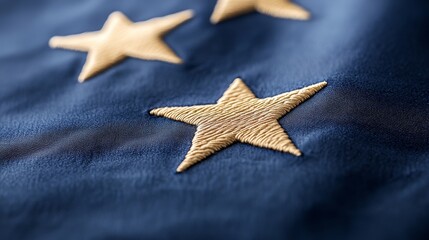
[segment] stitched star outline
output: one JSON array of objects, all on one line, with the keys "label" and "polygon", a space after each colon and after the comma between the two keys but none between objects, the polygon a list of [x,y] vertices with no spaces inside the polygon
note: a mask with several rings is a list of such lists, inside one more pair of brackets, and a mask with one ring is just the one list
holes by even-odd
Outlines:
[{"label": "stitched star outline", "polygon": [[188,20],[194,15],[191,10],[187,10],[178,13],[141,22],[134,23],[128,19],[125,15],[120,12],[111,13],[100,31],[90,32],[62,37],[57,36],[50,39],[49,45],[53,48],[61,48],[79,51],[88,52],[87,58],[82,70],[78,78],[79,82],[83,82],[127,57],[131,57],[148,60],[157,60],[177,64],[183,63],[182,61],[170,48],[167,44],[163,42],[162,37],[167,33]]},{"label": "stitched star outline", "polygon": [[298,20],[307,20],[310,18],[310,14],[307,10],[293,3],[289,0],[218,0],[214,10],[211,17],[211,22],[215,24],[225,20],[254,11],[269,15],[274,17],[291,19]]},{"label": "stitched star outline", "polygon": [[151,110],[150,114],[167,118],[183,122],[197,126],[197,130],[193,139],[191,148],[185,158],[177,168],[177,172],[182,172],[211,155],[220,150],[227,147],[237,141],[259,147],[290,153],[296,156],[300,156],[301,152],[293,143],[277,120],[283,116],[326,86],[327,82],[322,82],[300,89],[282,94],[272,97],[261,99],[257,98],[241,79],[237,77],[216,104],[202,105],[183,107],[168,107]]}]

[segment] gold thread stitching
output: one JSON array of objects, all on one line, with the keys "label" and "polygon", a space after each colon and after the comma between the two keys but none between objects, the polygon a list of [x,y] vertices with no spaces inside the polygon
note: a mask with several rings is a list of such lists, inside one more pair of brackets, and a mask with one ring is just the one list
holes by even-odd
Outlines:
[{"label": "gold thread stitching", "polygon": [[100,31],[79,34],[62,37],[57,36],[50,39],[49,44],[52,48],[61,48],[74,50],[88,52],[87,59],[79,76],[78,81],[82,82],[122,60],[127,57],[131,57],[149,60],[158,60],[178,64],[183,62],[163,41],[162,36],[188,20],[193,16],[191,9],[174,14],[142,22],[134,23],[129,20],[125,15],[120,12],[115,12],[110,15]]},{"label": "gold thread stitching", "polygon": [[308,20],[310,17],[310,13],[306,10],[299,6],[295,4],[290,2],[290,0],[218,0],[210,20],[214,24],[218,23],[225,20],[254,11],[255,11],[275,17],[281,18],[285,18],[297,20]]},{"label": "gold thread stitching", "polygon": [[175,120],[198,126],[195,135],[193,139],[191,148],[182,162],[177,169],[177,172],[182,172],[191,166],[237,141],[275,150],[290,153],[296,156],[300,156],[301,152],[293,143],[278,122],[278,119],[286,114],[327,85],[327,82],[322,82],[300,89],[272,97],[261,99],[257,98],[241,79],[237,77],[216,104],[191,106],[187,107],[168,107],[151,110],[150,114]]}]

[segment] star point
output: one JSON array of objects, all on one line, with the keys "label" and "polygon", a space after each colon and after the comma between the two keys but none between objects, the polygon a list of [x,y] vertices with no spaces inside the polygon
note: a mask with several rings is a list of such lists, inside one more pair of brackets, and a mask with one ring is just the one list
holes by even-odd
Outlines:
[{"label": "star point", "polygon": [[94,32],[90,32],[61,37],[55,36],[50,39],[49,44],[52,48],[61,48],[86,52],[88,53],[86,61],[78,78],[78,82],[83,82],[124,59],[130,57],[148,60],[157,60],[177,64],[183,63],[182,59],[161,39],[166,34],[193,17],[193,13],[190,9],[181,12],[162,17],[156,18],[141,22],[134,23],[130,20],[121,12],[113,12],[109,16],[101,30]]},{"label": "star point", "polygon": [[241,15],[254,11],[269,15],[274,17],[291,19],[296,20],[308,20],[310,17],[310,13],[303,8],[293,3],[288,0],[218,0],[214,10],[210,19],[213,24],[216,24],[222,21]]},{"label": "star point", "polygon": [[151,110],[150,114],[155,116],[164,117],[174,120],[183,122],[197,126],[197,130],[192,141],[192,145],[185,158],[177,168],[177,172],[182,172],[220,150],[227,147],[235,142],[240,142],[259,147],[266,148],[291,154],[295,156],[302,156],[301,151],[297,148],[277,120],[282,117],[303,102],[315,94],[328,84],[323,82],[272,97],[260,99],[256,97],[241,79],[237,77],[216,104],[212,104],[182,107],[171,107],[159,108]]}]

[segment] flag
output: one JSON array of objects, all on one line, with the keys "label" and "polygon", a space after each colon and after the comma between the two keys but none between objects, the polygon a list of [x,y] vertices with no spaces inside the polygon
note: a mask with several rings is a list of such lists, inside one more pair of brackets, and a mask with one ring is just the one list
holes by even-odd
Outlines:
[{"label": "flag", "polygon": [[358,239],[426,239],[429,234],[429,1],[353,0],[272,0],[262,1],[206,0],[164,1],[148,0],[2,1],[0,6],[0,239]]}]

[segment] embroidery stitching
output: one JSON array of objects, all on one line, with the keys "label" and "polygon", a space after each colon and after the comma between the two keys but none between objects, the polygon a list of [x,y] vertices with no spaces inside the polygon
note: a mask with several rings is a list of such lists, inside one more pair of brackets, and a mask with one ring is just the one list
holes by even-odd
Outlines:
[{"label": "embroidery stitching", "polygon": [[295,4],[290,2],[290,0],[218,0],[214,10],[211,17],[211,22],[215,24],[225,20],[254,11],[255,11],[275,17],[281,18],[285,18],[297,20],[308,20],[310,17],[310,13],[306,10],[299,6]]},{"label": "embroidery stitching", "polygon": [[293,143],[278,122],[278,119],[286,114],[327,85],[327,82],[322,82],[297,90],[271,97],[262,99],[257,98],[241,79],[237,77],[216,104],[202,105],[183,107],[168,107],[151,110],[150,114],[183,122],[197,126],[197,130],[193,139],[191,148],[182,162],[177,168],[177,172],[182,172],[211,155],[237,141],[250,144],[255,146],[267,148],[292,154],[296,156],[300,156],[301,152]]},{"label": "embroidery stitching", "polygon": [[87,60],[78,78],[79,82],[83,82],[95,75],[127,57],[131,57],[149,60],[158,60],[176,64],[182,63],[182,60],[162,41],[162,36],[192,18],[193,14],[191,10],[187,10],[174,14],[141,22],[134,23],[128,19],[125,15],[120,12],[115,12],[110,15],[100,31],[79,34],[62,37],[55,37],[51,38],[49,43],[52,48],[60,48],[88,52]]}]

